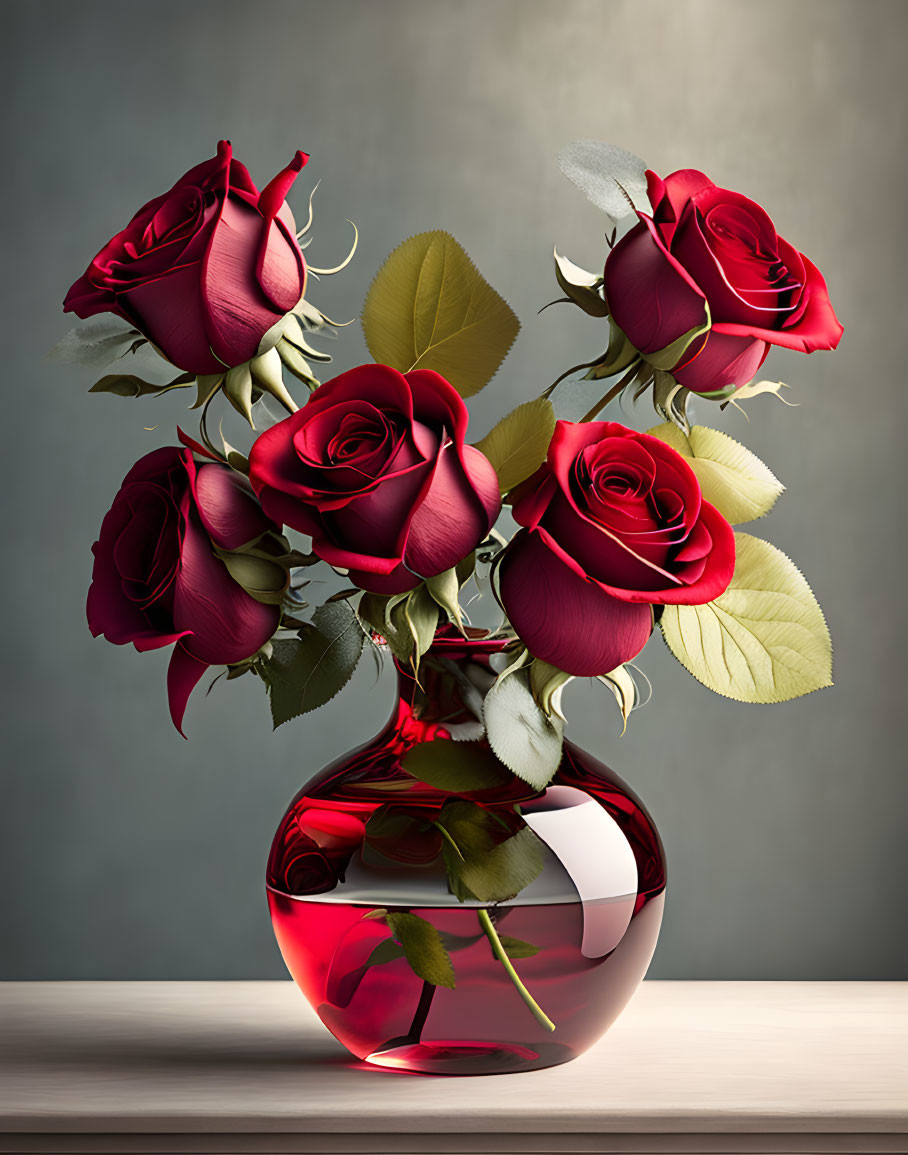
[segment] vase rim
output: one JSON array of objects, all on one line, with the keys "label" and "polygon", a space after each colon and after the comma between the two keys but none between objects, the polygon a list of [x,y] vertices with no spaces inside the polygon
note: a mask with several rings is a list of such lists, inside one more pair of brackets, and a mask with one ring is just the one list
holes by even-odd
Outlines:
[{"label": "vase rim", "polygon": [[506,635],[496,635],[495,631],[466,626],[463,633],[450,625],[445,625],[437,631],[427,654],[435,652],[451,656],[457,653],[468,655],[494,654],[502,652],[516,641],[514,637]]}]

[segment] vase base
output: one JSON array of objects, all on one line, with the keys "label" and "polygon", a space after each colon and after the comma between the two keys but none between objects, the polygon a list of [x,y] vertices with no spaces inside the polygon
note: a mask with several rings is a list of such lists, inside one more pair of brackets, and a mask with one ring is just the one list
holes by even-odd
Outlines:
[{"label": "vase base", "polygon": [[442,1075],[471,1075],[505,1073],[549,1067],[569,1061],[575,1055],[570,1049],[560,1044],[544,1044],[536,1048],[515,1044],[460,1040],[438,1040],[418,1043],[404,1042],[374,1052],[363,1059],[366,1063],[375,1066],[418,1073]]}]

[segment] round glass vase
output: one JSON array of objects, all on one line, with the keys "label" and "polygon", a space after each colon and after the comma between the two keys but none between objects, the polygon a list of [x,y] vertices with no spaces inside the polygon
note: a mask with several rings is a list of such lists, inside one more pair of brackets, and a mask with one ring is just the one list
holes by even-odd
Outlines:
[{"label": "round glass vase", "polygon": [[[623,1009],[648,969],[660,930],[665,890],[664,854],[655,824],[634,794],[611,770],[567,740],[554,781],[539,793],[515,777],[499,788],[460,796],[510,825],[527,823],[542,842],[543,870],[515,898],[504,902],[459,901],[449,890],[440,832],[432,821],[453,797],[413,778],[400,765],[405,754],[419,743],[468,732],[477,720],[464,703],[494,677],[488,660],[503,647],[500,641],[439,636],[420,664],[419,679],[398,663],[398,702],[389,723],[376,738],[327,767],[293,799],[275,835],[267,868],[267,893],[275,934],[287,968],[327,1028],[357,1058],[375,1066],[433,1074],[490,1074],[542,1068],[571,1060],[597,1041]],[[436,985],[417,976],[392,932],[393,914],[416,915],[436,929],[454,967],[454,986]],[[503,942],[506,960],[493,947]]]}]

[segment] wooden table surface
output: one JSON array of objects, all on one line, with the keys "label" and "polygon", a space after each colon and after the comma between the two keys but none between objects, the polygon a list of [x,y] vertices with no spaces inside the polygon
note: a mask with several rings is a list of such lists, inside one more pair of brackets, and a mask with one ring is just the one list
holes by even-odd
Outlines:
[{"label": "wooden table surface", "polygon": [[624,1014],[595,1048],[571,1063],[543,1071],[471,1078],[415,1076],[357,1065],[320,1024],[295,986],[285,982],[0,983],[0,1152],[323,1152],[327,1153],[684,1152],[699,1155],[739,1152],[908,1152],[908,983],[645,982]]}]

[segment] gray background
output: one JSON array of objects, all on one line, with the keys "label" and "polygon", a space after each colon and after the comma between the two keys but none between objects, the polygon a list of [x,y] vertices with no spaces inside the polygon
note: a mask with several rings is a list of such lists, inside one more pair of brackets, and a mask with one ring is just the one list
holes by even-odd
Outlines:
[{"label": "gray background", "polygon": [[[283,974],[262,895],[265,852],[288,799],[318,766],[375,731],[391,704],[391,679],[364,664],[341,699],[272,736],[265,698],[251,677],[196,696],[188,712],[189,743],[176,736],[166,716],[163,652],[141,656],[90,638],[83,615],[92,540],[124,473],[141,453],[172,440],[175,421],[191,421],[182,395],[140,402],[85,395],[94,375],[44,361],[44,353],[72,324],[59,310],[63,294],[97,249],[143,203],[228,138],[261,185],[301,146],[313,155],[291,198],[299,214],[319,177],[312,263],[331,265],[348,250],[351,217],[363,236],[353,268],[311,292],[328,313],[354,315],[383,256],[408,234],[439,226],[454,233],[520,315],[525,328],[498,378],[472,405],[475,433],[603,345],[602,325],[564,307],[535,315],[554,296],[551,245],[590,268],[603,260],[603,218],[558,172],[554,156],[569,139],[593,137],[631,148],[659,172],[694,166],[765,205],[783,234],[821,266],[846,333],[837,354],[773,353],[763,375],[790,381],[795,410],[766,397],[749,403],[750,419],[700,403],[698,417],[744,440],[790,488],[757,532],[796,558],[825,608],[836,645],[836,687],[787,705],[754,708],[717,698],[688,676],[655,638],[641,659],[656,695],[619,739],[617,715],[603,694],[580,683],[569,691],[570,736],[611,762],[646,800],[662,830],[670,864],[670,902],[652,976],[687,978],[906,978],[904,704],[904,446],[906,5],[900,3],[527,0],[293,3],[28,3],[3,7],[3,302],[4,604],[1,973],[4,978],[276,977]],[[335,350],[338,371],[368,359],[359,330],[347,329]],[[563,391],[563,414],[579,415],[593,397],[589,384]]]}]

